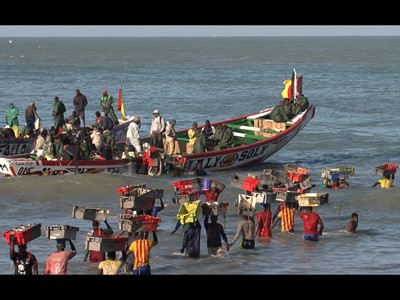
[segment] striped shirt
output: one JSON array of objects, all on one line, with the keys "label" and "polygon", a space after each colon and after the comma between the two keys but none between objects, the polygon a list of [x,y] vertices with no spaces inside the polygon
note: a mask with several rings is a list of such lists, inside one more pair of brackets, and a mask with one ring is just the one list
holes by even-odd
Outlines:
[{"label": "striped shirt", "polygon": [[281,230],[282,232],[286,232],[290,230],[294,230],[294,218],[295,210],[296,209],[292,208],[285,207],[284,209],[279,212],[277,217],[280,218],[281,218]]},{"label": "striped shirt", "polygon": [[133,269],[135,269],[139,267],[149,265],[150,252],[155,243],[154,242],[153,240],[143,239],[138,239],[131,243],[130,247],[129,248],[133,253],[135,258],[134,261]]}]

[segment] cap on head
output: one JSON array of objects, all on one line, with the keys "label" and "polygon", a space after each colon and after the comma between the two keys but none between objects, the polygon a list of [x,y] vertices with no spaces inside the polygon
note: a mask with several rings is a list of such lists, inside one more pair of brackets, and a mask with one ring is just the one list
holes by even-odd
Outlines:
[{"label": "cap on head", "polygon": [[101,115],[101,117],[105,117],[106,116],[105,112],[102,112]]},{"label": "cap on head", "polygon": [[156,108],[153,112],[153,114],[159,114],[159,110],[157,109]]},{"label": "cap on head", "polygon": [[108,94],[108,90],[107,89],[103,89],[102,92],[103,96],[104,95]]}]

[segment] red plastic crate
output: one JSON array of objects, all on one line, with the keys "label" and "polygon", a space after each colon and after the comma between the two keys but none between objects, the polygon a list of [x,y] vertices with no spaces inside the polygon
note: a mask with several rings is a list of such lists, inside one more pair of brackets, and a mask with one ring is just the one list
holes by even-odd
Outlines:
[{"label": "red plastic crate", "polygon": [[11,235],[15,236],[14,244],[17,245],[21,245],[26,244],[31,241],[37,238],[41,235],[41,223],[37,223],[39,224],[32,224],[34,225],[29,224],[20,226],[9,230],[5,232],[4,231],[2,235],[5,239],[7,244],[10,244],[10,239]]},{"label": "red plastic crate", "polygon": [[142,231],[156,231],[157,229],[158,224],[162,221],[161,220],[159,217],[154,217],[150,215],[138,215],[133,218],[133,221],[136,221],[143,222],[144,230]]},{"label": "red plastic crate", "polygon": [[274,192],[281,191],[285,191],[283,192],[288,191],[288,188],[286,187],[283,188],[275,187],[271,190]]},{"label": "red plastic crate", "polygon": [[179,190],[189,190],[193,188],[193,180],[183,180],[182,181],[178,181],[171,183]]},{"label": "red plastic crate", "polygon": [[116,192],[120,195],[125,195],[129,193],[131,191],[136,188],[145,188],[146,186],[146,184],[144,183],[142,184],[134,184],[117,188],[116,187]]},{"label": "red plastic crate", "polygon": [[260,181],[260,179],[249,177],[247,177],[244,181],[242,185],[242,189],[250,192],[254,192]]},{"label": "red plastic crate", "polygon": [[375,168],[375,174],[381,176],[382,176],[385,174],[394,174],[397,172],[398,166],[399,165],[389,163],[387,164],[386,164],[379,166]]},{"label": "red plastic crate", "polygon": [[297,173],[293,172],[289,172],[288,175],[288,180],[292,182],[300,182],[304,180],[305,178],[305,174]]}]

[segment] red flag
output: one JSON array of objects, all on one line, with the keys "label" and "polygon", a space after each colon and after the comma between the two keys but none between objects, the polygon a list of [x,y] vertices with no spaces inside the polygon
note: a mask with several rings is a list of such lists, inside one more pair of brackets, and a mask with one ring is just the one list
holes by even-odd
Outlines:
[{"label": "red flag", "polygon": [[117,110],[121,111],[122,118],[124,121],[125,117],[124,101],[123,96],[122,86],[121,84],[118,92],[118,99]]}]

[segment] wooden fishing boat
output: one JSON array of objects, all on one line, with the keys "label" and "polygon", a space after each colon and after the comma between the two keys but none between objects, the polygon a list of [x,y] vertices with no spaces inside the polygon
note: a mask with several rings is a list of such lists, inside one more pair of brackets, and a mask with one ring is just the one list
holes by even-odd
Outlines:
[{"label": "wooden fishing boat", "polygon": [[[0,156],[19,155],[32,153],[34,149],[34,143],[35,139],[34,137],[26,138],[0,138]],[[125,143],[127,130],[129,124],[133,121],[134,117],[132,116],[127,116],[124,120],[120,119],[119,121],[119,125],[115,126],[113,130],[115,134],[115,138],[117,143]]]},{"label": "wooden fishing boat", "polygon": [[41,160],[29,158],[20,158],[0,157],[0,173],[7,177],[11,177],[35,175],[63,175],[70,174],[93,173],[101,172],[106,170],[112,172],[119,170],[125,167],[130,160],[125,159],[103,160],[98,159],[88,160],[77,160],[76,162],[73,160]]},{"label": "wooden fishing boat", "polygon": [[[183,172],[194,172],[197,170],[208,170],[213,171],[226,170],[240,167],[262,161],[268,158],[278,151],[294,138],[308,123],[315,115],[315,106],[308,104],[307,98],[307,107],[286,122],[275,122],[271,116],[274,107],[264,109],[257,112],[221,121],[210,123],[216,128],[221,125],[226,125],[233,133],[234,139],[232,147],[221,150],[215,150],[209,149],[201,153],[188,154],[188,128],[176,131],[175,154],[164,159],[153,156],[149,164],[149,175],[160,175],[168,165],[179,166]],[[305,98],[302,94],[302,76],[297,76],[296,71],[293,69],[292,80],[284,80],[285,88],[282,94],[282,98],[292,99],[294,104],[301,97]],[[150,136],[141,140],[146,144],[150,144]],[[200,126],[200,130],[205,126]]]}]

